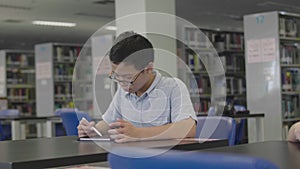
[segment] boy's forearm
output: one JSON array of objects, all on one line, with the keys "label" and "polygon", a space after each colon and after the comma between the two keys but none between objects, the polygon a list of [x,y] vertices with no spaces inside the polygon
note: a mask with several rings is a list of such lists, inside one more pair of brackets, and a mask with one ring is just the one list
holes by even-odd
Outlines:
[{"label": "boy's forearm", "polygon": [[196,132],[196,128],[195,121],[192,119],[191,118],[177,122],[161,126],[152,127],[142,128],[138,128],[138,134],[137,132],[138,137],[142,139],[142,140],[153,139],[168,139],[177,138],[194,137]]}]

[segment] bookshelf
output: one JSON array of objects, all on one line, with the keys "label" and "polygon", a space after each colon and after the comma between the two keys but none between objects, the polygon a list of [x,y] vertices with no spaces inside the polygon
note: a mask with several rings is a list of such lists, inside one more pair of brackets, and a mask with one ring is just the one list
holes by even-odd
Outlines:
[{"label": "bookshelf", "polygon": [[276,12],[270,12],[248,15],[244,16],[244,22],[246,46],[247,64],[246,62],[247,82],[247,96],[248,108],[253,112],[263,112],[266,114],[265,123],[265,140],[276,140],[286,139],[289,127],[300,118],[300,102],[299,98],[300,94],[300,47],[300,15],[296,14],[274,11]]},{"label": "bookshelf", "polygon": [[[214,99],[218,102],[216,97],[212,99],[212,83],[218,83],[222,86],[226,86],[226,91],[219,91],[224,94],[222,97],[226,95],[226,102],[232,101],[237,104],[246,106],[246,93],[245,70],[244,45],[244,35],[240,32],[218,31],[206,29],[200,29],[204,34],[199,34],[199,28],[184,27],[182,31],[186,44],[178,43],[179,51],[179,55],[181,58],[187,65],[191,72],[187,73],[179,73],[185,80],[190,92],[195,109],[198,114],[206,114]],[[205,65],[215,65],[211,59],[214,55],[218,56],[222,63],[225,73],[225,83],[223,78],[218,76],[217,70],[212,77],[212,73],[208,73],[207,66]],[[213,103],[216,104],[227,104],[226,103],[219,103]],[[201,56],[200,61],[198,56]]]},{"label": "bookshelf", "polygon": [[33,51],[11,50],[0,50],[0,91],[1,105],[2,109],[18,109],[22,115],[35,115],[36,110],[35,89],[35,59]]},{"label": "bookshelf", "polygon": [[36,85],[37,107],[37,114],[40,116],[51,116],[56,109],[61,108],[76,108],[80,110],[87,110],[92,107],[92,75],[91,77],[92,69],[92,61],[91,54],[86,52],[78,57],[81,51],[82,46],[78,44],[56,43],[47,43],[43,44],[39,44],[35,45],[36,65],[37,74],[36,75]]}]

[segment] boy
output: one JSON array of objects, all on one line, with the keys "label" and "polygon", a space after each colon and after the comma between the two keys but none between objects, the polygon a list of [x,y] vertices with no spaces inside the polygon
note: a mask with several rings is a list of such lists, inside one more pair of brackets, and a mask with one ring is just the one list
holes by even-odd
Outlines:
[{"label": "boy", "polygon": [[116,143],[152,139],[158,139],[194,137],[196,130],[196,116],[190,98],[189,93],[183,82],[176,78],[162,77],[159,72],[154,70],[153,64],[154,60],[154,50],[152,45],[149,40],[142,36],[133,32],[124,32],[116,39],[116,43],[111,49],[109,55],[112,68],[110,75],[111,79],[118,83],[118,89],[109,107],[102,117],[103,121],[98,122],[95,126],[95,122],[88,122],[85,120],[81,120],[78,126],[78,133],[79,137],[90,136],[95,136],[95,132],[89,129],[94,126],[103,134],[108,134]]}]

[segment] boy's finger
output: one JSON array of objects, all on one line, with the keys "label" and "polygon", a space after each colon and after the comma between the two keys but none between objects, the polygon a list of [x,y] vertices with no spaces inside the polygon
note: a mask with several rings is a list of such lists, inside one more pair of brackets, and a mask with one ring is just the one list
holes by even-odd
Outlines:
[{"label": "boy's finger", "polygon": [[111,129],[107,131],[108,133],[114,135],[115,134],[119,134],[116,129]]},{"label": "boy's finger", "polygon": [[112,122],[114,123],[110,123],[109,125],[112,129],[113,128],[123,127],[123,123],[121,122]]}]

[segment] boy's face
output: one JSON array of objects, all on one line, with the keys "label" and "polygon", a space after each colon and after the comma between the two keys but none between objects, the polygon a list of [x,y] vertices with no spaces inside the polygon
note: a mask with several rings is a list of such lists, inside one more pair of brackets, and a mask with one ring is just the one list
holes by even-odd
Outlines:
[{"label": "boy's face", "polygon": [[121,63],[117,65],[112,63],[112,72],[114,80],[118,82],[123,89],[127,92],[134,93],[136,92],[144,86],[147,82],[147,76],[143,75],[145,74],[144,68],[143,70],[137,70],[134,65],[121,62]]}]

